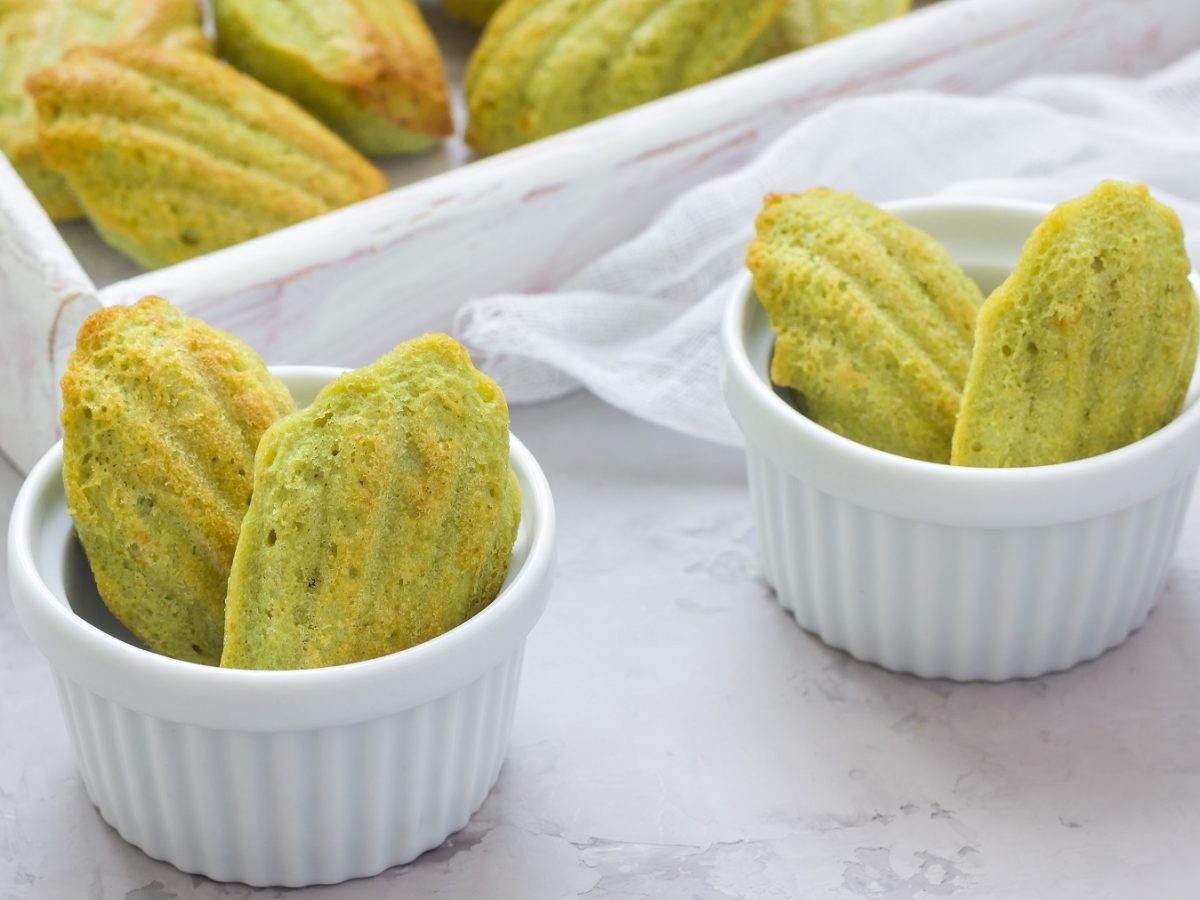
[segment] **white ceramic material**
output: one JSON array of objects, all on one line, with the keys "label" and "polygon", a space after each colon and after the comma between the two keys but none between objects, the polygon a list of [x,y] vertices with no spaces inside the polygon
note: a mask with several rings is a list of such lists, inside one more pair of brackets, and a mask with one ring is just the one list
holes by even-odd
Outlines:
[{"label": "white ceramic material", "polygon": [[[506,749],[516,698],[525,638],[545,607],[552,572],[554,513],[550,491],[538,464],[514,437],[510,457],[523,493],[523,518],[506,584],[492,604],[462,625],[413,649],[364,662],[321,669],[282,672],[223,670],[162,657],[134,645],[100,602],[64,504],[61,443],[54,446],[32,470],[14,505],[9,535],[9,572],[14,603],[22,625],[50,663],[87,792],[103,817],[128,841],[187,872],[256,885],[300,886],[366,876],[411,860],[463,827],[495,783]],[[312,367],[275,368],[303,405],[339,370]]]},{"label": "white ceramic material", "polygon": [[[1182,415],[1161,430],[1128,447],[1093,458],[1059,465],[1017,469],[960,468],[912,460],[857,444],[809,421],[775,392],[767,375],[774,338],[747,274],[732,297],[723,326],[726,401],[745,436],[748,473],[767,580],[801,626],[859,659],[920,676],[994,680],[1036,676],[1070,667],[1120,643],[1145,620],[1165,581],[1200,460],[1200,391],[1195,378]],[[987,292],[1014,264],[1025,239],[1047,210],[1041,206],[989,201],[928,201],[889,204],[895,214],[934,235]]]},{"label": "white ceramic material", "polygon": [[[456,309],[467,299],[505,292],[538,292],[554,287],[600,253],[633,236],[686,188],[739,167],[786,129],[831,103],[855,96],[914,88],[964,94],[988,93],[1023,76],[1073,72],[1145,73],[1162,67],[1200,43],[1200,20],[1191,1],[1132,0],[944,0],[893,21],[741,72],[581,128],[401,187],[401,181],[468,160],[454,142],[429,157],[402,160],[389,167],[394,189],[377,198],[195,260],[111,283],[111,252],[93,242],[92,253],[74,242],[94,285],[44,283],[39,289],[5,291],[10,266],[21,270],[30,256],[61,256],[65,248],[42,240],[37,206],[17,201],[19,179],[0,159],[0,372],[17,376],[29,387],[0,393],[0,451],[27,470],[57,437],[56,377],[82,316],[101,306],[131,302],[148,293],[162,294],[188,314],[235,333],[269,360],[361,365],[393,347],[401,335],[448,328]],[[446,47],[451,75],[462,70],[464,43]],[[70,268],[70,261],[47,259],[48,273]]]}]

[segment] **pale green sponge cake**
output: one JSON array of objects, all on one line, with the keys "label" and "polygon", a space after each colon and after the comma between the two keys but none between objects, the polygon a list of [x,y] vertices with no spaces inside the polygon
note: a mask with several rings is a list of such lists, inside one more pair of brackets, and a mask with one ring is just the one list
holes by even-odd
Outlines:
[{"label": "pale green sponge cake", "polygon": [[736,68],[782,10],[784,0],[619,0],[508,0],[490,20],[467,68],[466,93],[469,116],[466,138],[471,147],[484,152],[498,152],[529,142],[713,79]]},{"label": "pale green sponge cake", "polygon": [[242,518],[250,502],[254,457],[260,437],[276,419],[296,408],[289,393],[249,348],[231,336],[188,317],[160,298],[149,297],[130,307],[103,308],[84,321],[62,380],[63,474],[67,504],[103,600],[116,618],[150,649],[179,659],[217,665],[222,649],[226,585]]},{"label": "pale green sponge cake", "polygon": [[770,373],[774,383],[796,391],[809,418],[831,430],[877,449],[928,461],[949,462],[952,432],[970,359],[976,311],[983,299],[979,289],[932,237],[853,195],[820,188],[795,195],[770,195],[765,199],[746,261],[777,338]]},{"label": "pale green sponge cake", "polygon": [[79,47],[69,51],[59,63],[30,77],[26,82],[37,107],[39,145],[47,160],[64,175],[92,225],[108,243],[148,268],[171,264],[243,241],[380,193],[387,187],[383,174],[294,102],[208,55],[186,50],[124,44],[102,47]]},{"label": "pale green sponge cake", "polygon": [[998,467],[1046,465],[1089,457],[1127,445],[1161,428],[1179,413],[1195,366],[1199,317],[1180,223],[1173,212],[1153,199],[1144,186],[1108,181],[1085,196],[1057,206],[1030,236],[1011,275],[987,300],[980,312],[973,356],[954,439],[952,461],[957,465]]},{"label": "pale green sponge cake", "polygon": [[505,0],[443,0],[444,11],[451,17],[478,26],[483,26],[499,8]]},{"label": "pale green sponge cake", "polygon": [[82,45],[133,42],[204,51],[209,45],[201,30],[200,9],[195,0],[0,0],[0,115],[0,152],[4,153],[49,214],[56,221],[80,218],[83,214],[66,180],[47,162],[38,146],[34,105],[24,83],[28,76],[58,61],[69,48]]},{"label": "pale green sponge cake", "polygon": [[373,658],[413,646],[457,626],[493,601],[505,579],[520,518],[521,493],[509,464],[507,406],[498,385],[474,369],[465,350],[446,335],[428,335],[403,344],[370,366],[342,376],[323,389],[311,406],[277,423],[263,438],[256,457],[253,500],[242,527],[229,584],[222,665],[235,668],[288,669],[327,666]]},{"label": "pale green sponge cake", "polygon": [[214,9],[220,51],[225,58],[263,83],[293,98],[361,151],[372,156],[426,151],[453,131],[448,87],[440,51],[415,2],[408,0],[215,0]]}]

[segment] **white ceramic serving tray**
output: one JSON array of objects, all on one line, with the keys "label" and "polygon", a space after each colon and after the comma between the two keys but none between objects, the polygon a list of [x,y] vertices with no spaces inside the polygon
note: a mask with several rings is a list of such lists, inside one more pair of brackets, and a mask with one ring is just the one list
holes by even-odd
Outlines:
[{"label": "white ceramic serving tray", "polygon": [[[738,167],[783,129],[833,101],[850,96],[915,88],[981,94],[1020,77],[1042,73],[1097,71],[1138,74],[1160,67],[1200,44],[1200,22],[1193,0],[947,0],[901,18],[511,152],[475,162],[455,144],[424,166],[457,166],[363,203],[187,263],[106,283],[105,273],[120,272],[120,264],[68,228],[79,259],[0,156],[0,451],[24,470],[57,438],[57,378],[82,318],[101,306],[130,302],[148,293],[164,295],[189,313],[241,336],[271,363],[363,364],[413,334],[445,327],[463,300],[501,291],[543,291],[646,224],[666,203],[693,184]],[[879,147],[879,165],[887,165],[887,147]],[[451,55],[451,73],[462,68]]]}]

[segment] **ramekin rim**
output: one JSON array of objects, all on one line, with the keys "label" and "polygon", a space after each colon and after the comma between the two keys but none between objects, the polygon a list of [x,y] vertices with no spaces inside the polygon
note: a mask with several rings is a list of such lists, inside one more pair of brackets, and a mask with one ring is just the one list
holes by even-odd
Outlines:
[{"label": "ramekin rim", "polygon": [[[847,461],[904,476],[941,479],[945,485],[981,486],[1027,485],[1086,478],[1090,480],[1113,470],[1118,471],[1139,465],[1147,455],[1154,455],[1181,432],[1189,433],[1200,426],[1200,400],[1194,401],[1163,427],[1130,444],[1105,453],[1068,462],[1026,467],[988,467],[956,466],[905,457],[862,444],[816,424],[777,395],[751,362],[743,335],[747,318],[757,302],[751,272],[740,272],[723,316],[722,329],[727,370],[763,411],[791,433],[795,439],[847,457]],[[883,208],[897,212],[951,208],[982,208],[1044,214],[1052,206],[1029,201],[964,197],[912,198],[881,204]]]},{"label": "ramekin rim", "polygon": [[[520,479],[532,489],[532,496],[523,496],[523,509],[535,508],[526,556],[512,579],[488,606],[456,627],[416,646],[372,659],[325,667],[288,670],[257,670],[224,668],[175,659],[128,643],[94,626],[61,601],[47,584],[34,560],[34,509],[62,471],[62,440],[48,449],[30,471],[17,495],[10,521],[9,560],[11,578],[21,578],[43,614],[41,618],[70,641],[87,645],[114,666],[143,668],[147,676],[158,675],[169,680],[188,679],[196,690],[227,691],[238,687],[299,692],[318,685],[324,690],[351,690],[357,683],[404,677],[406,671],[428,665],[433,659],[471,652],[471,645],[483,640],[478,633],[503,624],[501,620],[537,599],[538,587],[552,566],[556,514],[548,481],[532,452],[510,431],[510,462]],[[278,376],[320,376],[347,371],[339,367],[292,365],[270,367]]]}]

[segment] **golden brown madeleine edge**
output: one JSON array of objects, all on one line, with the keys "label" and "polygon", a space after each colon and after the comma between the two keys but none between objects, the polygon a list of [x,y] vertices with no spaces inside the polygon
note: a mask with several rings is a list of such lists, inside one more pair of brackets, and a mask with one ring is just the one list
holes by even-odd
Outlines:
[{"label": "golden brown madeleine edge", "polygon": [[[300,73],[300,81],[293,83],[298,102],[306,102],[302,94],[308,90],[315,114],[332,114],[337,91],[343,91],[366,111],[385,117],[393,125],[431,136],[450,136],[454,130],[449,86],[440,49],[421,12],[412,0],[365,0],[353,6],[350,28],[333,53],[327,47],[323,59],[309,53],[291,40],[265,32],[254,15],[254,3],[247,0],[217,0],[217,17],[226,32],[224,51],[229,53],[231,61],[270,84],[280,67]],[[397,116],[396,100],[412,104],[412,108]],[[253,65],[243,57],[253,52]]]},{"label": "golden brown madeleine edge", "polygon": [[[454,134],[454,124],[450,100],[450,89],[440,48],[419,8],[413,0],[364,0],[363,7],[366,11],[381,8],[374,18],[375,39],[389,51],[377,57],[383,73],[378,80],[380,90],[389,90],[392,83],[406,87],[417,102],[417,113],[402,125],[418,132],[445,137]],[[405,36],[405,40],[399,42],[377,23],[386,15],[395,16],[392,22],[396,32]],[[376,89],[373,83],[368,83],[356,89],[368,97]],[[387,107],[377,102],[371,105]]]}]

